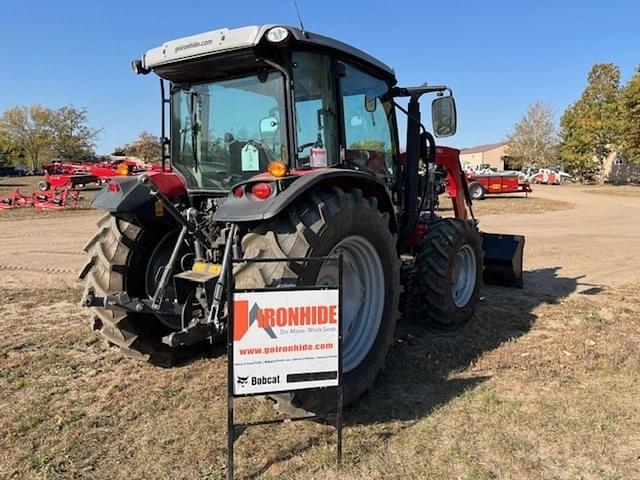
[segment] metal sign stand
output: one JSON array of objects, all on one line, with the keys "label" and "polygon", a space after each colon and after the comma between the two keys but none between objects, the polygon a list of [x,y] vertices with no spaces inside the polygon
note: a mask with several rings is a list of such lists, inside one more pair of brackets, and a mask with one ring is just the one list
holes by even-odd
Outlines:
[{"label": "metal sign stand", "polygon": [[[321,419],[331,420],[335,422],[337,436],[336,455],[338,467],[342,465],[342,435],[343,413],[342,342],[342,301],[343,261],[342,254],[335,256],[292,258],[230,259],[226,274],[226,283],[228,295],[228,314],[227,343],[228,361],[227,384],[228,389],[227,396],[228,415],[227,428],[227,444],[228,448],[227,467],[227,480],[234,480],[234,445],[236,438],[236,433],[252,426],[258,426],[287,423],[295,421]],[[236,292],[233,275],[233,265],[241,263],[274,263],[297,262],[308,262],[311,261],[338,261],[338,285],[330,286],[312,287],[316,289],[338,289],[339,308],[338,313],[338,381],[337,387],[327,387],[300,389],[294,391],[314,391],[330,389],[337,389],[337,404],[335,413],[291,418],[262,420],[253,422],[235,423],[234,418],[234,398],[262,395],[266,392],[240,395],[234,394],[234,360],[233,329],[234,321],[233,314],[234,296]],[[278,292],[309,290],[310,287],[265,287],[247,290],[253,292],[280,291]],[[288,393],[281,391],[275,391],[266,393]]]}]

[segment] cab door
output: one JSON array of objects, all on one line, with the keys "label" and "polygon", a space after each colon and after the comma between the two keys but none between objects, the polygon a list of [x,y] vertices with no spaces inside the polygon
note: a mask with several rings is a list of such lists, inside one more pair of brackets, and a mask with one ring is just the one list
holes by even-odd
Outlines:
[{"label": "cab door", "polygon": [[339,78],[339,89],[341,97],[342,123],[344,128],[342,149],[345,167],[369,172],[384,180],[390,188],[395,184],[398,166],[397,157],[397,143],[395,133],[394,107],[388,96],[389,86],[386,82],[354,66],[344,62],[338,62]]}]

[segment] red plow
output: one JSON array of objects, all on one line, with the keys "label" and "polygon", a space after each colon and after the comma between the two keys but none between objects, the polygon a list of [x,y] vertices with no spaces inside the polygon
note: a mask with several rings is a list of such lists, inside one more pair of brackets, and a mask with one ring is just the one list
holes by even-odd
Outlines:
[{"label": "red plow", "polygon": [[60,210],[70,208],[77,208],[78,202],[81,197],[80,192],[69,187],[55,188],[53,187],[46,191],[35,192],[30,195],[23,195],[18,188],[13,191],[7,196],[0,200],[0,209],[13,209],[30,207],[40,211],[49,210]]}]

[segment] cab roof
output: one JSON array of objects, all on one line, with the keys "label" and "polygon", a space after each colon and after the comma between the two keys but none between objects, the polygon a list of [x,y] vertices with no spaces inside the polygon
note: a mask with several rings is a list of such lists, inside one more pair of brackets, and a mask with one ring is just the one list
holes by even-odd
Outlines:
[{"label": "cab roof", "polygon": [[368,54],[354,47],[334,39],[286,25],[269,24],[260,26],[250,26],[232,29],[223,28],[191,36],[169,41],[158,47],[149,50],[142,56],[142,67],[147,71],[185,61],[197,59],[223,53],[255,47],[262,42],[268,43],[265,37],[268,31],[275,27],[285,28],[295,43],[329,49],[343,53],[371,66],[385,75],[395,80],[395,73],[392,68]]}]

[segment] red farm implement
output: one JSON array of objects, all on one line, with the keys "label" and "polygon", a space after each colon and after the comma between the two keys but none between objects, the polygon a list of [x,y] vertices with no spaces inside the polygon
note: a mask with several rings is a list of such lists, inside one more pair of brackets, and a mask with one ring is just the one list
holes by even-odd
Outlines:
[{"label": "red farm implement", "polygon": [[74,188],[80,188],[92,183],[99,185],[106,184],[112,177],[135,175],[154,170],[155,166],[151,164],[129,159],[122,160],[103,162],[92,164],[60,163],[55,163],[44,166],[45,174],[45,179],[38,183],[38,189],[45,191],[52,187],[57,188],[71,187]]},{"label": "red farm implement", "polygon": [[525,196],[532,192],[530,184],[526,177],[517,173],[506,173],[508,172],[485,174],[476,174],[469,171],[466,175],[471,197],[475,200],[482,200],[487,195],[515,193],[524,193]]},{"label": "red farm implement", "polygon": [[60,210],[68,208],[77,208],[77,205],[80,198],[80,192],[68,186],[59,189],[53,188],[45,192],[33,193],[33,207],[37,210]]},{"label": "red farm implement", "polygon": [[35,192],[30,195],[24,195],[17,189],[7,196],[0,200],[0,209],[5,209],[3,210],[31,207],[41,211],[48,210],[59,210],[69,208],[77,208],[78,202],[81,197],[80,192],[69,186],[59,188],[52,187],[46,191]]},{"label": "red farm implement", "polygon": [[33,206],[34,198],[33,200],[34,195],[25,195],[20,192],[19,189],[15,189],[14,191],[9,194],[9,196],[5,197],[0,200],[0,209],[12,209],[29,206]]}]

